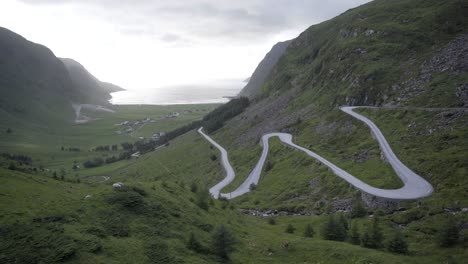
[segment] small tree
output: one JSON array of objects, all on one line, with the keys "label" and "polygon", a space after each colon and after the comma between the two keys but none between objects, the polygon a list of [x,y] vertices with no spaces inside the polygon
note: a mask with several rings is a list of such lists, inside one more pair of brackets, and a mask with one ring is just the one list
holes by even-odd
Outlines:
[{"label": "small tree", "polygon": [[437,241],[440,247],[449,247],[454,245],[458,242],[459,236],[459,230],[457,225],[455,221],[451,218],[449,218],[442,226],[437,235]]},{"label": "small tree", "polygon": [[377,217],[375,217],[372,224],[366,231],[363,235],[361,242],[364,247],[373,248],[381,248],[382,246],[383,238],[383,234],[379,224],[379,221]]},{"label": "small tree", "polygon": [[203,247],[196,237],[193,232],[191,232],[189,238],[187,242],[187,248],[195,251],[196,252],[201,252],[203,251]]},{"label": "small tree", "polygon": [[276,225],[276,221],[275,218],[271,217],[270,219],[269,217],[268,223],[271,225]]},{"label": "small tree", "polygon": [[367,215],[367,211],[361,201],[359,199],[354,205],[351,211],[351,215],[350,213],[351,218],[359,218],[363,217]]},{"label": "small tree", "polygon": [[208,210],[209,208],[209,203],[210,195],[208,191],[209,190],[203,189],[198,192],[196,196],[196,204],[201,208],[205,210]]},{"label": "small tree", "polygon": [[304,237],[311,238],[314,236],[315,232],[311,224],[307,224],[304,232]]},{"label": "small tree", "polygon": [[12,133],[12,129],[11,128],[7,128],[6,132],[7,134],[11,134]]},{"label": "small tree", "polygon": [[392,238],[388,241],[387,246],[388,251],[395,253],[404,254],[406,254],[408,251],[408,245],[400,231],[396,230]]},{"label": "small tree", "polygon": [[213,252],[218,256],[226,260],[229,259],[229,254],[233,252],[234,251],[234,247],[236,243],[236,240],[232,233],[223,225],[222,225],[215,229],[212,235],[212,239],[211,241]]},{"label": "small tree", "polygon": [[216,161],[217,160],[217,156],[215,154],[211,154],[210,158],[212,161]]},{"label": "small tree", "polygon": [[271,170],[273,166],[271,162],[269,161],[267,161],[265,165],[265,167],[264,171],[267,172]]},{"label": "small tree", "polygon": [[198,186],[196,182],[192,182],[191,185],[190,189],[192,193],[193,192],[196,193],[198,189]]},{"label": "small tree", "polygon": [[249,190],[252,191],[256,190],[257,186],[255,183],[252,183],[251,185],[250,183]]},{"label": "small tree", "polygon": [[340,213],[338,218],[338,222],[343,228],[346,232],[349,230],[349,223],[347,217],[342,213]]},{"label": "small tree", "polygon": [[359,232],[357,226],[357,224],[352,224],[351,228],[349,232],[348,239],[349,237],[349,242],[355,245],[359,245],[360,243],[360,237]]},{"label": "small tree", "polygon": [[344,241],[346,238],[346,231],[342,224],[336,219],[334,215],[330,215],[324,224],[322,228],[322,237],[327,240]]},{"label": "small tree", "polygon": [[288,224],[288,225],[285,231],[287,233],[294,233],[295,229],[295,228],[292,224]]}]

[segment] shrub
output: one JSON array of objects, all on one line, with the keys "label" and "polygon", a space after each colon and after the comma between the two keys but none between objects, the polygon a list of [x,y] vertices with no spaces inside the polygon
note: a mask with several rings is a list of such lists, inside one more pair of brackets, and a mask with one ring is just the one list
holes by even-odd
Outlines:
[{"label": "shrub", "polygon": [[1,252],[0,259],[2,263],[51,263],[64,262],[74,256],[77,250],[77,246],[76,242],[65,234],[63,228],[55,223],[41,224],[37,224],[25,225],[17,224],[9,226],[4,226],[0,228],[0,250]]},{"label": "shrub", "polygon": [[218,256],[224,259],[229,259],[229,254],[233,252],[234,251],[234,247],[237,242],[235,238],[231,232],[223,225],[222,225],[217,228],[214,231],[212,235],[212,241],[211,239],[212,248],[213,252]]},{"label": "shrub", "polygon": [[396,231],[393,236],[387,243],[387,250],[393,253],[406,254],[408,251],[408,245],[404,239],[401,233],[402,232]]},{"label": "shrub", "polygon": [[216,161],[217,160],[217,156],[215,154],[211,154],[210,157],[210,158],[212,161]]},{"label": "shrub", "polygon": [[204,251],[203,247],[196,237],[192,231],[189,236],[189,238],[187,242],[187,248],[199,253],[203,252]]},{"label": "shrub", "polygon": [[361,240],[360,239],[359,230],[358,232],[357,224],[353,224],[349,232],[348,238],[350,243],[355,245],[359,245]]},{"label": "shrub", "polygon": [[192,182],[191,185],[190,189],[192,193],[193,192],[196,193],[198,189],[198,184],[197,186],[196,182]]},{"label": "shrub", "polygon": [[98,157],[92,160],[88,160],[83,163],[83,166],[86,168],[91,168],[98,167],[104,164],[104,160],[102,158]]},{"label": "shrub", "polygon": [[204,189],[204,190],[199,191],[196,196],[196,204],[201,208],[205,210],[208,210],[209,208],[209,203],[210,195],[208,191],[209,190]]},{"label": "shrub", "polygon": [[251,183],[253,184],[250,184],[249,189],[251,191],[253,191],[257,189],[257,185],[255,183]]},{"label": "shrub", "polygon": [[153,241],[147,245],[146,251],[146,255],[147,255],[151,263],[159,264],[162,263],[174,263],[175,259],[171,254],[170,256],[169,248],[166,242],[162,241]]},{"label": "shrub", "polygon": [[142,196],[147,196],[147,192],[143,189],[139,187],[135,186],[132,186],[131,189],[132,190]]},{"label": "shrub", "polygon": [[315,233],[313,228],[311,224],[307,224],[304,232],[304,237],[311,238],[313,237]]},{"label": "shrub", "polygon": [[275,218],[271,217],[270,219],[269,217],[268,223],[271,225],[276,225],[276,221]]},{"label": "shrub", "polygon": [[354,205],[351,211],[350,217],[353,218],[359,218],[363,217],[367,215],[367,211],[361,201],[357,201]]},{"label": "shrub", "polygon": [[346,230],[342,223],[338,220],[336,218],[334,215],[330,215],[324,224],[322,228],[322,232],[321,233],[323,238],[327,240],[342,241],[346,240]]},{"label": "shrub", "polygon": [[444,222],[441,226],[441,228],[438,232],[437,237],[437,242],[439,246],[444,247],[449,247],[454,245],[458,242],[459,236],[459,229],[455,221],[451,218],[450,218]]},{"label": "shrub", "polygon": [[128,220],[123,214],[120,214],[114,211],[105,211],[100,213],[101,217],[99,218],[102,219],[102,224],[105,230],[107,235],[110,235],[116,237],[128,237],[130,232],[130,230]]},{"label": "shrub", "polygon": [[285,231],[287,233],[292,233],[290,234],[295,233],[293,232],[297,229],[291,224],[288,224],[288,225]]},{"label": "shrub", "polygon": [[133,191],[126,191],[122,192],[117,192],[107,198],[107,201],[111,204],[118,204],[124,207],[129,208],[135,208],[140,206],[143,205],[144,201],[141,195]]},{"label": "shrub", "polygon": [[369,226],[365,232],[362,237],[361,242],[364,247],[371,248],[381,248],[382,246],[383,239],[383,235],[382,231],[380,227],[378,218],[375,217],[373,220],[372,225]]}]

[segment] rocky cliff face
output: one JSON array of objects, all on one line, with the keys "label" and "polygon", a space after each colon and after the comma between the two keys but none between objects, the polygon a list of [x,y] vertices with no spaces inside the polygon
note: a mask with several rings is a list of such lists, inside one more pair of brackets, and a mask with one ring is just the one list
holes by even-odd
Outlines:
[{"label": "rocky cliff face", "polygon": [[291,42],[291,40],[288,41],[280,42],[274,45],[257,67],[252,75],[248,80],[248,83],[243,89],[240,93],[241,96],[246,96],[250,98],[253,98],[261,92],[261,89],[264,83],[271,71],[285,51],[288,46]]}]

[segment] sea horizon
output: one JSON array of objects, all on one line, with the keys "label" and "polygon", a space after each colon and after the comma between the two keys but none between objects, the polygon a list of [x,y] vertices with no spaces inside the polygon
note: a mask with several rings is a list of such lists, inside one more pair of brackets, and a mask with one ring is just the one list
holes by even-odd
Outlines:
[{"label": "sea horizon", "polygon": [[225,103],[229,101],[229,97],[237,96],[245,85],[244,80],[224,80],[206,84],[179,85],[152,89],[143,89],[119,91],[111,94],[112,98],[108,101],[114,105],[163,105],[198,104],[206,104]]}]

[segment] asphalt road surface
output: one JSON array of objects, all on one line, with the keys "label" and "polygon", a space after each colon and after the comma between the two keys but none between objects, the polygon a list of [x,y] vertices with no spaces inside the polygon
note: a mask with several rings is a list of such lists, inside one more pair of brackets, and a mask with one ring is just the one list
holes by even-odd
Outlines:
[{"label": "asphalt road surface", "polygon": [[403,164],[394,153],[379,128],[371,121],[367,118],[352,111],[356,108],[367,108],[365,107],[341,107],[340,110],[358,119],[368,125],[376,139],[387,161],[404,184],[404,186],[398,189],[384,189],[376,188],[365,183],[314,152],[293,143],[291,134],[283,133],[270,133],[263,135],[261,141],[263,148],[260,158],[246,180],[235,190],[229,193],[219,193],[222,189],[234,180],[235,176],[235,172],[230,164],[227,151],[220,145],[203,132],[203,127],[197,131],[210,142],[214,146],[220,150],[222,164],[226,172],[226,177],[209,190],[212,196],[216,198],[220,196],[230,199],[240,196],[250,191],[251,184],[258,184],[269,149],[269,139],[272,137],[278,137],[283,143],[303,152],[319,161],[332,170],[334,174],[343,179],[355,187],[366,193],[379,197],[394,200],[414,200],[428,196],[433,193],[433,188],[430,183]]}]

